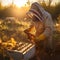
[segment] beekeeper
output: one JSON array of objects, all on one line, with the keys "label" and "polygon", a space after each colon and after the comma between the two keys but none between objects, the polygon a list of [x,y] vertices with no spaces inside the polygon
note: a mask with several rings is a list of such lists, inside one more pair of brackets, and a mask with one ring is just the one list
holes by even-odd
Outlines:
[{"label": "beekeeper", "polygon": [[29,19],[33,20],[32,21],[30,28],[25,30],[26,34],[27,32],[28,38],[31,38],[29,39],[34,41],[32,42],[34,42],[38,45],[36,46],[40,46],[41,48],[45,48],[46,47],[52,49],[53,48],[52,44],[53,46],[52,41],[52,37],[54,28],[52,18],[50,14],[42,8],[42,6],[36,2],[32,3],[31,7],[27,13],[27,17],[28,15]]}]

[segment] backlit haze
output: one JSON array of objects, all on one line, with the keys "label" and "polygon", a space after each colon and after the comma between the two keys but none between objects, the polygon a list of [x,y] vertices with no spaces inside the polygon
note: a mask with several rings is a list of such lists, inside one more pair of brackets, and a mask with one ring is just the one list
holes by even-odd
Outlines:
[{"label": "backlit haze", "polygon": [[[3,6],[8,6],[12,4],[16,5],[17,7],[21,7],[25,5],[26,4],[28,0],[0,0]],[[54,5],[56,3],[60,2],[60,0],[52,0],[52,5]],[[38,1],[39,0],[29,0],[30,2],[30,3]],[[45,2],[48,3],[48,0],[44,0],[47,1]],[[42,1],[44,1],[42,0],[40,0]]]}]

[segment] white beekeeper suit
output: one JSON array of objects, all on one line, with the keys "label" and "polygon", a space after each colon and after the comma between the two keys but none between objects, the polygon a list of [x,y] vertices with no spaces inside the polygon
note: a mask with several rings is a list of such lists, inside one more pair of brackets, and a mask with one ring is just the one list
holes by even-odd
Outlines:
[{"label": "white beekeeper suit", "polygon": [[[37,20],[39,20],[40,21],[40,23],[43,23],[44,26],[41,26],[41,24],[40,24],[40,26],[38,26],[39,25],[39,23],[37,24],[35,23],[35,25],[36,27],[35,28],[36,28],[36,32],[39,33],[38,31],[41,31],[41,29],[44,30],[42,33],[40,32],[40,34],[39,37],[37,39],[39,39],[39,40],[44,40],[41,37],[45,38],[44,37],[47,37],[47,46],[52,49],[52,35],[53,35],[54,25],[53,24],[52,18],[51,15],[46,11],[37,2],[35,2],[31,5],[31,7],[27,14],[29,16],[32,18],[32,20],[34,20],[34,18],[32,18],[33,16],[37,18]],[[33,29],[30,29],[33,30]],[[38,29],[40,29],[38,30]],[[36,19],[35,19],[36,20]],[[42,27],[42,28],[41,28]],[[30,30],[29,31],[30,31]]]},{"label": "white beekeeper suit", "polygon": [[39,8],[42,13],[45,20],[45,27],[46,27],[44,32],[42,33],[46,35],[45,36],[49,37],[48,38],[48,43],[50,46],[48,47],[53,48],[53,44],[52,37],[54,29],[54,26],[51,15],[46,11],[39,5],[36,5],[40,7]]}]

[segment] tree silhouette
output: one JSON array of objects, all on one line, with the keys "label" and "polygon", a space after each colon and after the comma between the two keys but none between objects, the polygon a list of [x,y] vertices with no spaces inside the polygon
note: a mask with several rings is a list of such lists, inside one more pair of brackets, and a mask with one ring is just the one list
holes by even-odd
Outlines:
[{"label": "tree silhouette", "polygon": [[50,6],[52,2],[52,0],[49,0],[49,2],[48,6],[50,7]]},{"label": "tree silhouette", "polygon": [[0,11],[2,8],[1,0],[0,1]]},{"label": "tree silhouette", "polygon": [[27,3],[29,6],[30,4],[30,0],[28,0]]}]

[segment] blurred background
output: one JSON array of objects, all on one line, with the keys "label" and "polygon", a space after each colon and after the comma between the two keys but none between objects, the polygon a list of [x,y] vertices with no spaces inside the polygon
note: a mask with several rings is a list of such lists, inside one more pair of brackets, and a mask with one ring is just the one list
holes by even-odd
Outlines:
[{"label": "blurred background", "polygon": [[[0,60],[5,60],[2,58],[6,56],[6,53],[4,53],[4,48],[5,47],[6,48],[8,48],[7,45],[11,48],[14,47],[13,41],[15,43],[16,42],[23,41],[21,40],[26,41],[27,40],[27,36],[24,32],[25,29],[29,28],[30,24],[31,24],[31,20],[30,19],[26,20],[28,19],[24,16],[26,16],[26,12],[28,11],[30,7],[33,2],[37,2],[47,11],[51,14],[54,24],[55,29],[53,37],[54,48],[57,52],[58,53],[54,52],[56,53],[54,57],[55,58],[56,56],[56,60],[58,57],[60,60],[59,56],[60,58],[60,0],[21,0],[23,1],[19,0],[0,0],[0,46],[1,46],[0,49]],[[9,40],[11,43],[11,45],[9,45]],[[3,48],[1,45],[3,43],[3,44],[4,47]],[[53,58],[52,60],[54,60]]]}]

